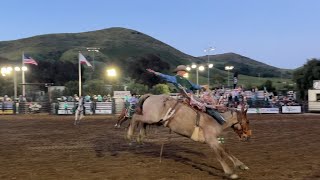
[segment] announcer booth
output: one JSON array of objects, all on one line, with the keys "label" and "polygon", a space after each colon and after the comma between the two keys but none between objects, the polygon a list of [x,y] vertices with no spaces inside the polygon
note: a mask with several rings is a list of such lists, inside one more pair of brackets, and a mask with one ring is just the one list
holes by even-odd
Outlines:
[{"label": "announcer booth", "polygon": [[125,99],[126,97],[130,97],[131,95],[130,91],[114,91],[114,95],[115,107],[115,114],[120,114],[125,106]]},{"label": "announcer booth", "polygon": [[313,83],[313,89],[308,90],[308,108],[310,112],[320,112],[320,80],[314,80]]}]

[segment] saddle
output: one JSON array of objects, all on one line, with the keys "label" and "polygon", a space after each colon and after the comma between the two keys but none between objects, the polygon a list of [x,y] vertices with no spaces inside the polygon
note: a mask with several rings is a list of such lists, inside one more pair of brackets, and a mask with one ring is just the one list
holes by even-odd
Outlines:
[{"label": "saddle", "polygon": [[190,100],[189,104],[192,108],[196,109],[202,112],[205,112],[206,110],[206,103],[204,101],[192,94],[190,97],[189,102]]},{"label": "saddle", "polygon": [[222,112],[224,111],[214,109],[207,106],[206,102],[201,99],[197,97],[192,94],[190,94],[192,95],[188,97],[190,98],[184,98],[184,102],[188,105],[198,113],[198,111],[203,112],[209,115],[215,119],[220,125],[224,124],[225,122],[224,118],[218,113]]}]

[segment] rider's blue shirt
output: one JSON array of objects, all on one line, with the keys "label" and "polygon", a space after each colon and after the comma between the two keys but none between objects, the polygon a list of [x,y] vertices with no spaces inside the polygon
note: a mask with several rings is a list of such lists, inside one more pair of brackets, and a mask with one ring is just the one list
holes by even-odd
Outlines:
[{"label": "rider's blue shirt", "polygon": [[[160,73],[156,74],[166,81],[175,85],[178,86],[177,77],[175,76],[168,75]],[[192,89],[187,89],[188,93],[189,92],[193,90],[200,90],[201,88],[201,86],[196,84],[191,83],[189,80],[188,80],[192,87]]]}]

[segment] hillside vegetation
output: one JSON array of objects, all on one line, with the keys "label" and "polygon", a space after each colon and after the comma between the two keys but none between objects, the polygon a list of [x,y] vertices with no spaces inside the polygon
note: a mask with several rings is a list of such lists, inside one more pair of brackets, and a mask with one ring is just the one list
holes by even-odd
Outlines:
[{"label": "hillside vegetation", "polygon": [[[78,52],[80,51],[86,56],[88,60],[92,62],[93,58],[92,52],[88,52],[86,48],[91,47],[95,47],[100,48],[99,52],[95,53],[95,57],[94,61],[95,71],[89,70],[85,67],[85,79],[105,79],[105,68],[112,66],[117,66],[123,78],[129,76],[129,70],[136,64],[140,64],[135,62],[143,57],[154,57],[150,61],[154,59],[161,61],[162,66],[170,68],[160,69],[167,73],[176,66],[180,64],[206,63],[206,57],[194,57],[186,54],[158,40],[140,32],[134,30],[117,27],[95,31],[76,33],[69,33],[41,35],[17,40],[7,41],[0,42],[0,66],[8,64],[20,64],[22,51],[31,56],[38,61],[46,63],[51,62],[70,62],[76,65],[78,60]],[[285,78],[290,78],[292,73],[291,70],[280,69],[251,59],[234,53],[225,53],[227,54],[214,55],[210,56],[210,61],[214,63],[214,67],[212,70],[212,78],[217,78],[211,82],[217,82],[222,78],[225,83],[227,74],[224,70],[224,66],[229,64],[234,66],[236,71],[243,77],[249,77],[246,82],[240,79],[240,83],[247,84],[255,84],[265,79],[282,78],[281,80],[285,81]],[[202,73],[200,79],[205,79],[207,73]],[[53,82],[57,84],[63,84],[63,82]],[[156,63],[148,63],[156,66]],[[35,79],[29,79],[29,81],[35,81]],[[61,73],[55,70],[54,73]],[[45,71],[51,71],[49,68]]]}]

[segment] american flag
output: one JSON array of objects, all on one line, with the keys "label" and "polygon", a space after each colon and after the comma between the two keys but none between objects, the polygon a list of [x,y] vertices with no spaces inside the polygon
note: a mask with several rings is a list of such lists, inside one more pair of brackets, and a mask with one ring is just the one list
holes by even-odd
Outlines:
[{"label": "american flag", "polygon": [[29,64],[38,65],[38,64],[32,57],[28,57],[24,55],[23,56],[23,63],[25,64]]}]

